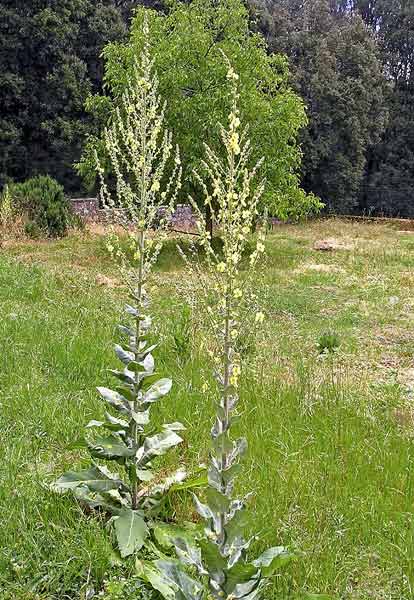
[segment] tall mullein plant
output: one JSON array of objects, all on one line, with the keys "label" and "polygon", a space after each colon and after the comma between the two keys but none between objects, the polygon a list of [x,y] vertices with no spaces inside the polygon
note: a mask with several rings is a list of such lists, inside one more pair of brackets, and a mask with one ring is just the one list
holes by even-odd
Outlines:
[{"label": "tall mullein plant", "polygon": [[[115,352],[122,365],[121,370],[111,370],[111,374],[118,380],[115,389],[100,387],[98,391],[108,408],[103,421],[92,420],[87,427],[107,432],[86,442],[94,463],[88,470],[65,473],[54,485],[58,491],[73,490],[76,496],[93,507],[98,507],[113,514],[112,521],[121,555],[128,556],[140,548],[148,535],[161,498],[168,490],[187,476],[183,468],[164,479],[154,470],[152,461],[183,441],[177,432],[185,428],[179,423],[165,424],[159,431],[150,421],[150,410],[153,404],[171,391],[171,379],[158,379],[152,352],[157,347],[149,343],[151,320],[148,310],[149,301],[146,288],[154,264],[161,249],[167,221],[180,186],[181,169],[178,151],[173,150],[170,133],[164,128],[164,111],[157,92],[158,85],[146,42],[141,58],[134,66],[132,77],[108,128],[104,132],[104,143],[115,179],[116,191],[114,200],[105,181],[104,170],[97,158],[97,168],[101,181],[101,199],[112,219],[125,228],[127,235],[119,236],[113,232],[109,238],[108,247],[118,261],[123,280],[129,291],[130,303],[126,307],[126,315],[130,323],[119,325],[126,342],[115,346]],[[123,476],[102,465],[100,461],[111,461],[123,469]],[[144,32],[148,40],[148,24],[144,23]],[[157,225],[156,234],[150,230]]]},{"label": "tall mullein plant", "polygon": [[[222,253],[216,252],[199,213],[199,233],[206,252],[211,284],[203,287],[207,290],[208,314],[218,349],[215,371],[219,392],[216,417],[211,431],[212,445],[205,502],[195,497],[196,510],[205,521],[205,536],[194,545],[188,538],[175,537],[174,543],[180,562],[161,559],[150,565],[142,565],[142,576],[163,593],[163,586],[170,590],[170,597],[192,599],[205,597],[252,600],[261,593],[269,576],[287,563],[293,556],[283,547],[270,548],[254,561],[247,560],[247,551],[251,540],[246,540],[244,536],[247,496],[240,498],[234,496],[235,479],[241,468],[240,457],[247,449],[246,439],[232,439],[231,430],[237,411],[241,365],[236,349],[239,336],[243,335],[246,308],[247,286],[249,277],[256,269],[265,249],[263,236],[259,233],[253,250],[246,256],[249,240],[258,217],[258,205],[264,186],[263,182],[254,183],[259,165],[252,169],[248,167],[251,151],[246,131],[241,131],[238,104],[237,74],[229,66],[228,77],[232,85],[232,108],[227,129],[222,128],[222,137],[225,153],[224,161],[207,146],[204,167],[207,179],[195,174],[205,194],[205,203],[210,207],[223,243]],[[184,565],[194,567],[202,578],[196,582],[185,570]],[[250,317],[253,322],[263,322],[264,315],[254,307]],[[202,276],[202,269],[195,266],[197,279]]]}]

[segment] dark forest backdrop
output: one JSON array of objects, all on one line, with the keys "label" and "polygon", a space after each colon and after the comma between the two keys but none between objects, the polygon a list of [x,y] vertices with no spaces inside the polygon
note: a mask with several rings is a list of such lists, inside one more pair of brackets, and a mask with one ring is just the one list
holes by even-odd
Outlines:
[{"label": "dark forest backdrop", "polygon": [[[305,190],[315,192],[334,212],[414,216],[414,0],[250,0],[251,28],[262,32],[271,51],[287,53],[291,64],[292,85],[303,97],[308,108],[309,125],[302,135],[303,158],[302,183]],[[140,2],[123,0],[4,0],[0,2],[0,187],[9,180],[21,181],[39,173],[47,173],[58,179],[69,193],[80,193],[81,183],[71,165],[79,159],[86,134],[94,130],[94,121],[84,110],[85,100],[91,92],[99,92],[102,86],[103,66],[100,54],[106,42],[126,37],[131,13]],[[149,1],[147,5],[163,10],[162,1]]]}]

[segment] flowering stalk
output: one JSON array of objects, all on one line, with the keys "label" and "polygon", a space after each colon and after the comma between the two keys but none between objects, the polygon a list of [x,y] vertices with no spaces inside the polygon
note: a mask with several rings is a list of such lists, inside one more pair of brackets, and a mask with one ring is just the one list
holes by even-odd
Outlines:
[{"label": "flowering stalk", "polygon": [[[129,290],[131,301],[126,307],[126,312],[133,325],[121,325],[120,329],[127,339],[126,344],[115,346],[116,355],[123,365],[122,370],[111,370],[112,375],[118,380],[116,389],[98,388],[99,393],[113,412],[106,412],[104,421],[91,421],[87,427],[109,430],[109,433],[87,442],[94,463],[88,470],[65,473],[54,485],[57,490],[73,490],[76,496],[93,507],[98,506],[111,513],[121,556],[128,556],[141,547],[149,533],[155,508],[163,494],[187,476],[182,468],[163,481],[154,471],[151,461],[183,441],[176,432],[185,428],[179,423],[165,424],[156,434],[150,422],[150,407],[171,390],[171,379],[157,379],[152,353],[156,346],[150,346],[147,340],[152,319],[147,313],[149,301],[146,289],[147,282],[162,245],[164,228],[181,184],[181,169],[178,149],[175,154],[173,171],[168,177],[168,167],[172,157],[171,135],[164,127],[164,113],[157,91],[158,85],[146,40],[140,63],[135,63],[131,79],[109,126],[104,133],[104,142],[116,180],[116,201],[112,196],[105,181],[105,173],[97,158],[97,168],[101,181],[101,200],[110,214],[128,233],[128,245],[113,232],[109,240],[108,249],[118,259],[124,280]],[[115,461],[125,472],[124,478],[100,465],[97,460]],[[159,224],[157,239],[153,240],[150,229]],[[148,38],[148,24],[144,22],[144,34]],[[162,204],[165,212],[159,215]]]},{"label": "flowering stalk", "polygon": [[[164,583],[172,587],[177,586],[187,600],[205,597],[254,600],[265,586],[266,578],[291,559],[291,554],[283,547],[271,548],[251,563],[245,555],[251,541],[243,538],[246,519],[245,506],[249,494],[243,498],[235,498],[233,492],[235,479],[241,468],[240,459],[248,445],[244,438],[234,440],[230,434],[239,397],[240,358],[236,349],[245,316],[244,306],[247,295],[247,283],[265,249],[261,233],[248,259],[246,268],[244,254],[258,215],[258,205],[264,186],[263,181],[253,186],[259,164],[252,169],[247,168],[251,152],[246,131],[241,131],[238,107],[237,75],[229,65],[228,76],[232,92],[232,108],[227,129],[222,128],[221,134],[226,158],[221,160],[210,148],[206,146],[206,160],[203,164],[207,177],[207,182],[198,173],[194,174],[204,191],[205,202],[210,208],[223,243],[222,253],[215,252],[209,235],[204,226],[202,214],[199,210],[199,233],[206,252],[212,283],[207,289],[208,312],[217,342],[216,374],[219,390],[216,418],[211,431],[212,443],[205,503],[195,497],[196,510],[205,521],[205,537],[195,545],[186,539],[176,538],[174,544],[182,565],[190,565],[196,568],[203,581],[208,581],[208,590],[180,570],[173,561],[158,560],[150,567],[143,565],[142,577],[154,583],[153,568],[158,569],[164,578]],[[197,278],[202,277],[202,269],[195,264]],[[259,312],[252,320],[262,322],[263,314]]]}]

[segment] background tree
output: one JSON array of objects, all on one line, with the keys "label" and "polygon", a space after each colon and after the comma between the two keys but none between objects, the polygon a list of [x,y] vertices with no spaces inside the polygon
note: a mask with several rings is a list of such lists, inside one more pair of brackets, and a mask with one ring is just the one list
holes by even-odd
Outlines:
[{"label": "background tree", "polygon": [[374,37],[365,26],[361,18],[348,12],[334,13],[330,0],[317,0],[313,2],[279,0],[266,5],[258,4],[260,21],[272,50],[286,52],[292,63],[293,83],[296,90],[304,99],[308,110],[309,124],[302,134],[303,153],[302,182],[305,189],[319,195],[328,208],[340,213],[351,212],[357,208],[369,149],[378,142],[385,125],[386,110],[384,106],[385,80],[383,76]]},{"label": "background tree", "polygon": [[366,172],[365,185],[361,199],[361,210],[393,216],[414,216],[414,38],[414,3],[404,0],[378,0],[370,2],[359,0],[354,2],[353,10],[359,12],[367,23],[374,27],[381,53],[384,73],[389,83],[389,88],[386,100],[389,111],[389,117],[386,129],[380,141],[371,152]]},{"label": "background tree", "polygon": [[[303,103],[288,85],[289,75],[286,57],[268,53],[262,36],[249,30],[248,12],[242,0],[223,0],[219,3],[209,0],[193,0],[191,4],[175,2],[166,15],[150,11],[150,22],[152,34],[152,51],[159,76],[161,93],[168,100],[167,121],[182,151],[187,178],[192,189],[191,171],[198,166],[203,155],[203,143],[215,144],[219,131],[217,123],[224,123],[229,111],[226,71],[222,58],[222,51],[228,56],[240,76],[241,114],[251,125],[249,133],[253,144],[266,159],[266,176],[269,188],[266,203],[271,213],[284,217],[302,215],[317,207],[319,203],[315,197],[304,195],[298,184],[298,170],[302,156],[297,141],[298,132],[307,123]],[[140,9],[133,20],[130,40],[126,43],[111,43],[104,49],[106,63],[105,82],[112,98],[117,99],[124,89],[133,58],[142,48],[142,21],[145,11]],[[106,119],[110,99],[100,97],[93,99],[92,108]],[[79,168],[82,173],[90,171],[92,166],[91,155],[87,151]]]},{"label": "background tree", "polygon": [[40,173],[49,173],[55,177],[69,190],[77,190],[80,184],[72,168],[72,163],[80,154],[83,138],[90,127],[84,109],[84,103],[91,91],[100,89],[102,77],[99,55],[103,46],[108,40],[120,38],[126,30],[119,11],[111,0],[103,0],[97,3],[90,0],[62,0],[58,1],[34,0],[29,3],[22,0],[2,2],[0,6],[0,43],[2,50],[0,57],[1,74],[0,79],[0,187],[10,178],[19,181]]}]

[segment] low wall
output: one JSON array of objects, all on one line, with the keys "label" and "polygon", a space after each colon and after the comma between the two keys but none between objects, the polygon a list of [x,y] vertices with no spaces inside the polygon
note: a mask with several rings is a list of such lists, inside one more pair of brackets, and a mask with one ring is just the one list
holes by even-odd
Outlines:
[{"label": "low wall", "polygon": [[99,204],[97,198],[75,198],[70,201],[74,213],[84,220],[99,221]]},{"label": "low wall", "polygon": [[[71,204],[74,212],[85,221],[89,221],[105,223],[109,223],[108,212],[99,208],[99,203],[97,198],[76,198],[71,200]],[[193,211],[191,205],[187,204],[178,204],[171,217],[170,225],[172,229],[178,229],[189,230],[195,228],[196,224],[196,219]],[[163,211],[162,206],[160,208],[160,215]]]}]

